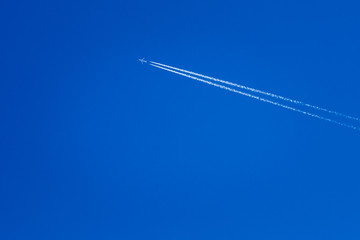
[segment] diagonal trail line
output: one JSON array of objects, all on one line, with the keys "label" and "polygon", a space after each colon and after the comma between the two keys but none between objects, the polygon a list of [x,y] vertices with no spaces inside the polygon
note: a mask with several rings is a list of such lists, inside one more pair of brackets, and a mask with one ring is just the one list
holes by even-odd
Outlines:
[{"label": "diagonal trail line", "polygon": [[153,64],[149,63],[151,66],[168,71],[173,73],[193,79],[204,83],[227,90],[233,92],[264,102],[268,103],[287,109],[307,115],[316,118],[330,122],[346,127],[356,130],[360,131],[360,128],[350,125],[339,122],[332,119],[327,118],[314,114],[295,108],[286,105],[260,97],[250,94],[239,91],[225,86],[208,81],[199,78],[173,70]]},{"label": "diagonal trail line", "polygon": [[245,86],[215,78],[200,74],[182,69],[155,62],[151,61],[148,61],[153,64],[154,64],[182,72],[194,75],[200,77],[219,82],[236,87],[250,91],[257,93],[258,93],[279,99],[304,106],[318,110],[333,114],[339,116],[354,120],[360,121],[360,118],[354,117],[341,113],[323,108],[309,104],[299,101],[288,98],[282,96],[267,92]]}]

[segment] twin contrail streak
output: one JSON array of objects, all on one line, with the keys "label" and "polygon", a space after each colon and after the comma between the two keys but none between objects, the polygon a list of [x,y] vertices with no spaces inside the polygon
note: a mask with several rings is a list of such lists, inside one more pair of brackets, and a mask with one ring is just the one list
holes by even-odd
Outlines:
[{"label": "twin contrail streak", "polygon": [[295,108],[286,105],[273,101],[247,93],[231,88],[218,84],[202,79],[193,76],[164,67],[158,65],[152,64],[154,62],[152,62],[148,65],[161,69],[177,74],[183,76],[214,86],[222,89],[237,93],[257,100],[268,103],[287,109],[307,115],[316,118],[330,122],[346,127],[351,128],[355,130],[360,130],[360,128],[350,125],[339,122],[332,119],[327,118],[314,114]]},{"label": "twin contrail streak", "polygon": [[245,86],[215,78],[200,74],[182,69],[155,62],[151,61],[149,61],[150,63],[158,65],[175,70],[186,73],[196,76],[211,80],[225,84],[239,88],[269,96],[275,98],[279,99],[304,106],[318,110],[333,114],[350,119],[360,121],[360,119],[355,117],[350,116],[341,113],[316,106],[299,101],[288,98],[282,96],[267,92]]}]

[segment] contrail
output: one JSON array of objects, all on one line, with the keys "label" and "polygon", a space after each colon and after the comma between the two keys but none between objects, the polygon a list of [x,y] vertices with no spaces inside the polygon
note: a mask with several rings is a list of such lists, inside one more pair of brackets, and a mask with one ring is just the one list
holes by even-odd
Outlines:
[{"label": "contrail", "polygon": [[233,92],[264,102],[268,103],[287,109],[307,115],[316,118],[334,123],[344,127],[352,128],[352,129],[360,131],[360,128],[350,125],[339,122],[332,119],[327,118],[314,114],[295,108],[286,105],[260,97],[250,94],[239,91],[225,86],[208,81],[199,78],[173,70],[163,67],[150,63],[148,64],[151,65],[151,66],[171,72],[180,75],[211,85],[220,88]]},{"label": "contrail", "polygon": [[360,118],[354,117],[334,111],[333,111],[323,108],[309,104],[299,101],[288,98],[278,95],[263,91],[234,83],[215,78],[200,74],[182,69],[155,62],[151,61],[148,62],[155,64],[175,70],[182,72],[183,72],[197,76],[219,82],[236,87],[250,91],[257,93],[263,94],[268,96],[286,101],[304,106],[318,110],[333,114],[350,119],[360,121]]}]

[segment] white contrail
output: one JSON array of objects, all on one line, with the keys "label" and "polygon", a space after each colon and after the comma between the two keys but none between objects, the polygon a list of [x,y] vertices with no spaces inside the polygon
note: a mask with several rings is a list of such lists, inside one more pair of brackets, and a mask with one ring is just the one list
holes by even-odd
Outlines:
[{"label": "white contrail", "polygon": [[234,83],[215,78],[200,74],[182,69],[155,62],[151,61],[149,61],[149,62],[165,67],[190,74],[204,78],[219,82],[250,91],[266,95],[275,98],[290,102],[296,104],[302,105],[311,108],[329,113],[339,116],[354,120],[360,121],[360,118],[354,117],[334,111],[329,110],[327,109],[312,105],[299,101],[288,98],[278,95],[263,91]]},{"label": "white contrail", "polygon": [[332,119],[327,118],[298,109],[266,99],[250,94],[239,91],[228,87],[211,82],[186,74],[173,70],[153,64],[149,63],[151,66],[171,72],[180,75],[211,85],[217,87],[233,92],[264,102],[266,102],[277,106],[297,112],[313,117],[323,120],[331,122],[345,127],[351,128],[355,130],[359,130],[360,132],[360,128],[350,125],[339,122]]}]

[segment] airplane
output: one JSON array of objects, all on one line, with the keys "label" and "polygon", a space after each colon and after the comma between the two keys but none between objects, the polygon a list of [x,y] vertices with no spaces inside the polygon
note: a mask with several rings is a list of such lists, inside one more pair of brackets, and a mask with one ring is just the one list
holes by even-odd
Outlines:
[{"label": "airplane", "polygon": [[147,63],[146,59],[145,61],[144,58],[141,59],[137,59],[143,64],[143,63]]}]

